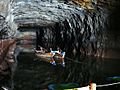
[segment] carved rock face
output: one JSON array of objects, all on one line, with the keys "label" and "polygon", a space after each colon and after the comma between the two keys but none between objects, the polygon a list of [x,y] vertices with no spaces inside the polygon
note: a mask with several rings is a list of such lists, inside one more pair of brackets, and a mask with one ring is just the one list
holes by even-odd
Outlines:
[{"label": "carved rock face", "polygon": [[[37,33],[37,44],[44,47],[48,49],[48,48],[53,47],[53,48],[58,46],[62,49],[70,50],[72,51],[76,49],[77,53],[78,52],[82,51],[84,53],[88,53],[88,52],[92,53],[93,52],[95,53],[97,48],[102,47],[101,43],[103,43],[102,39],[104,38],[103,36],[105,20],[106,14],[105,14],[103,9],[101,8],[97,8],[99,9],[95,12],[88,12],[82,8],[71,5],[64,4],[58,3],[51,3],[39,1],[40,2],[34,3],[30,3],[22,2],[16,3],[14,7],[13,8],[13,15],[15,16],[14,20],[18,25],[20,27],[33,27],[31,28],[37,27],[38,29],[36,33]],[[86,1],[81,1],[84,2]]]},{"label": "carved rock face", "polygon": [[[12,64],[14,60],[13,53],[14,55],[13,51],[14,53],[15,46],[14,46],[15,44],[15,40],[10,38],[12,37],[13,39],[13,33],[12,35],[13,32],[8,24],[5,19],[6,19],[4,16],[0,15],[0,87],[3,82],[4,84],[4,80],[9,79],[11,79],[11,70]],[[7,75],[7,79],[6,77]],[[7,81],[6,82],[7,84]]]},{"label": "carved rock face", "polygon": [[5,17],[1,15],[0,16],[0,62],[2,62],[6,56],[9,50],[9,47],[13,44],[14,40],[15,39],[10,39],[10,37],[12,37],[11,33],[12,31],[8,24],[5,20]]}]

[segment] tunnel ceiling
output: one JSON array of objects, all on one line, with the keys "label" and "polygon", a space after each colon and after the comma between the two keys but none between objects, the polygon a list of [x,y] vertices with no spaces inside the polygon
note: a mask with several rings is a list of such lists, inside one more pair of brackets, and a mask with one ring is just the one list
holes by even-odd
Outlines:
[{"label": "tunnel ceiling", "polygon": [[71,15],[76,13],[78,14],[82,14],[79,16],[84,17],[83,13],[80,13],[85,11],[81,8],[77,6],[69,5],[62,3],[53,3],[38,1],[40,2],[22,2],[24,1],[16,3],[15,3],[12,9],[12,15],[13,13],[15,23],[17,23],[19,27],[20,26],[34,26],[32,27],[37,26],[49,26],[55,24],[56,22],[60,22],[65,20],[67,17],[67,19],[71,19]]}]

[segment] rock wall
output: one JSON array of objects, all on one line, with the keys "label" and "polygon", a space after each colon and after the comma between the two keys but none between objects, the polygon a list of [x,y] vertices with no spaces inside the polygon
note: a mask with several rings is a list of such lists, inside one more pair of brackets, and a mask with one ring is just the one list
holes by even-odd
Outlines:
[{"label": "rock wall", "polygon": [[8,11],[9,9],[9,5],[11,0],[0,0],[0,15],[7,16]]},{"label": "rock wall", "polygon": [[98,0],[99,3],[97,4],[108,9],[109,12],[107,20],[107,29],[106,36],[107,36],[105,44],[105,48],[103,54],[104,52],[104,57],[110,58],[114,57],[115,58],[120,58],[119,54],[120,52],[120,25],[119,21],[120,23],[120,17],[119,19],[120,13],[119,15],[120,5],[120,0]]},{"label": "rock wall", "polygon": [[[11,6],[10,7],[11,3],[12,0],[0,0],[0,86],[0,90],[4,90],[1,87],[8,87],[6,88],[11,89],[13,88],[12,83],[13,85],[12,80],[13,71],[16,69],[12,67],[15,66],[13,65],[17,63],[14,60],[14,55],[15,43],[13,43],[14,41],[13,37],[14,38],[15,36],[15,26],[14,28],[15,24],[13,23],[12,25],[11,22],[12,22],[11,19],[10,14],[11,16],[10,12]],[[9,16],[10,18],[8,18]]]},{"label": "rock wall", "polygon": [[53,3],[46,1],[39,1],[39,0],[36,2],[24,2],[24,1],[13,4],[15,5],[11,8],[13,9],[12,14],[14,17],[14,21],[18,26],[20,28],[27,27],[31,28],[38,27],[37,36],[38,41],[37,42],[38,45],[44,46],[44,48],[48,48],[53,47],[53,48],[58,47],[62,48],[64,50],[69,51],[67,52],[75,51],[79,53],[90,54],[88,55],[93,55],[97,53],[97,49],[103,49],[105,45],[104,46],[105,38],[106,26],[105,26],[107,14],[107,10],[100,7],[95,4],[94,6],[94,10],[87,10],[80,7],[76,5],[67,3],[68,4],[60,3]]}]

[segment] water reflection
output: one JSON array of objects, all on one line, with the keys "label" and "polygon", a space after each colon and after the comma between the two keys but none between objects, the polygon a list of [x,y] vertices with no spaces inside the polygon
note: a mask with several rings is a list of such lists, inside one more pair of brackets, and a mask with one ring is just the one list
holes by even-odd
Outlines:
[{"label": "water reflection", "polygon": [[[18,64],[19,62],[14,78],[14,82],[15,86],[14,90],[28,90],[26,89],[33,90],[40,90],[47,87],[49,84],[53,83],[57,84],[58,83],[70,83],[72,82],[77,83],[81,86],[85,86],[87,85],[92,81],[97,83],[98,84],[102,84],[106,82],[105,77],[111,76],[114,75],[120,75],[119,70],[120,67],[118,63],[120,62],[119,60],[107,60],[97,59],[93,57],[89,57],[78,59],[78,57],[73,58],[74,61],[70,60],[67,58],[65,59],[66,63],[66,67],[58,66],[54,66],[48,63],[37,60],[38,61],[33,61],[34,57],[35,58],[34,54],[27,54],[23,53],[25,54],[20,54],[18,58]],[[80,63],[81,62],[83,63]]]}]

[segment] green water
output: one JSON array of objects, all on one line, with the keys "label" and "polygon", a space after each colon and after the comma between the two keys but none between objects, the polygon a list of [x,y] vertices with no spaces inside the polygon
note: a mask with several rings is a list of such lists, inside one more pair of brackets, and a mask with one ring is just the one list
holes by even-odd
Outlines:
[{"label": "green water", "polygon": [[[120,60],[104,59],[97,59],[92,57],[80,59],[73,59],[77,61],[75,62],[73,62],[69,60],[65,59],[66,65],[65,67],[59,66],[61,65],[55,66],[54,66],[48,63],[38,60],[34,60],[35,57],[34,54],[20,54],[18,58],[18,64],[17,69],[14,76],[14,90],[44,90],[50,84],[70,83],[76,83],[80,85],[81,86],[85,86],[87,85],[92,81],[98,84],[111,83],[113,82],[111,81],[107,81],[106,78],[110,76],[119,75],[120,75],[120,64],[119,66]],[[104,89],[113,90],[120,90],[120,85],[115,85],[115,86],[100,88],[96,89],[99,90],[106,90]],[[83,63],[78,63],[77,64],[78,60]]]}]

